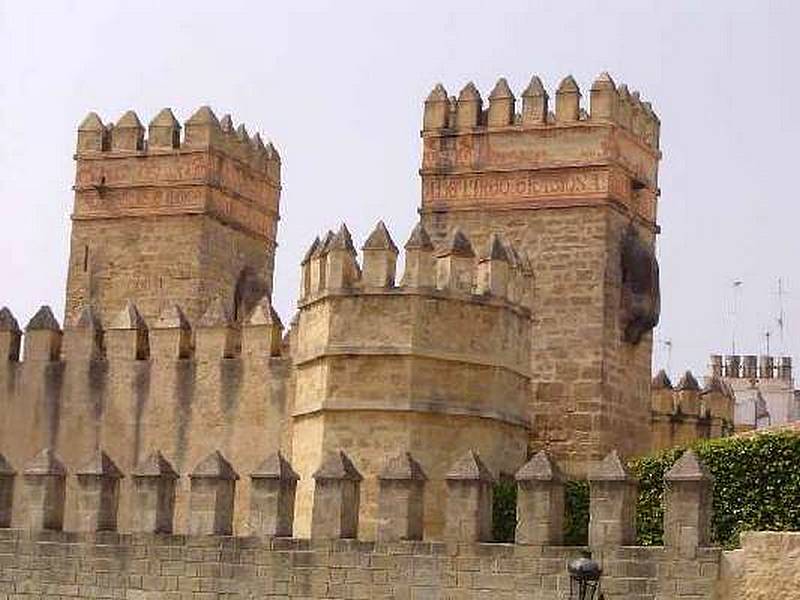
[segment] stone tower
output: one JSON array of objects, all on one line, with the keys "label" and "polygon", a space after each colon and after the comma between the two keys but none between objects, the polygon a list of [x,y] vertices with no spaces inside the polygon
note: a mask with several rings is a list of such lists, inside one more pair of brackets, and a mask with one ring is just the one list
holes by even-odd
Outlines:
[{"label": "stone tower", "polygon": [[485,246],[493,232],[511,241],[532,264],[535,279],[533,304],[532,347],[531,451],[545,446],[576,474],[584,472],[586,461],[600,459],[613,447],[628,455],[649,449],[651,334],[659,315],[658,267],[655,259],[656,209],[658,193],[659,121],[649,104],[604,73],[591,85],[589,113],[581,107],[581,91],[571,75],[562,81],[555,95],[555,113],[549,109],[549,96],[537,76],[522,93],[521,114],[505,79],[500,79],[490,94],[486,108],[476,87],[470,82],[455,99],[438,84],[425,102],[423,129],[422,190],[421,217],[433,239],[441,242],[456,225],[479,247]]},{"label": "stone tower", "polygon": [[257,133],[251,138],[243,124],[235,130],[229,115],[220,121],[208,107],[201,107],[185,124],[185,134],[181,140],[181,128],[169,108],[163,110],[149,123],[148,136],[134,111],[126,112],[115,125],[104,125],[95,113],[90,113],[78,128],[75,193],[65,315],[66,325],[74,324],[84,307],[91,306],[103,321],[114,317],[132,300],[146,321],[154,321],[164,306],[181,305],[190,321],[196,321],[213,301],[220,300],[235,319],[254,306],[258,299],[271,293],[280,192],[280,158],[270,143],[266,147]]}]

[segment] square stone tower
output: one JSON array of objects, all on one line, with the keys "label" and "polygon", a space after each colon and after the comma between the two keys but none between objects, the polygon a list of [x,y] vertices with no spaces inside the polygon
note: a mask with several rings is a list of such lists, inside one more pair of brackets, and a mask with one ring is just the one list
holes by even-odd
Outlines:
[{"label": "square stone tower", "polygon": [[515,96],[502,78],[489,95],[488,109],[472,82],[455,99],[438,84],[424,104],[421,216],[427,230],[439,241],[458,225],[481,251],[495,232],[512,242],[532,264],[534,275],[532,346],[531,451],[546,447],[575,474],[583,474],[588,461],[600,459],[613,447],[628,455],[649,450],[652,331],[659,316],[658,266],[655,257],[657,185],[659,121],[649,104],[604,73],[592,85],[590,113],[581,108],[581,92],[571,75],[562,81],[555,95],[555,113],[549,111],[549,97],[537,76],[522,94],[521,113],[517,113]]},{"label": "square stone tower", "polygon": [[257,133],[251,138],[243,124],[235,130],[229,115],[219,121],[209,107],[200,108],[185,124],[185,135],[181,141],[180,126],[169,109],[162,110],[149,124],[148,136],[134,111],[126,112],[115,125],[104,125],[95,113],[89,114],[78,129],[75,194],[66,298],[65,323],[72,324],[89,304],[104,321],[115,317],[131,299],[148,322],[155,319],[164,306],[179,304],[192,322],[198,319],[213,300],[221,300],[234,317],[252,308],[261,296],[271,294],[280,191],[280,158],[270,143],[266,147]]}]

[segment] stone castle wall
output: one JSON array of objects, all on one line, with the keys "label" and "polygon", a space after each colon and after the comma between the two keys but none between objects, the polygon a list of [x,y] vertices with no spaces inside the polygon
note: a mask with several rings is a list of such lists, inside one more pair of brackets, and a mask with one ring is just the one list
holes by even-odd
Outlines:
[{"label": "stone castle wall", "polygon": [[[0,438],[5,456],[15,465],[24,465],[43,448],[50,448],[62,457],[69,470],[77,470],[96,449],[104,448],[124,472],[132,472],[156,448],[168,457],[178,473],[189,473],[211,450],[220,449],[241,468],[253,471],[268,453],[290,447],[289,409],[290,367],[288,360],[274,355],[274,346],[264,342],[277,335],[272,325],[246,325],[238,330],[222,323],[185,330],[166,320],[154,322],[147,334],[149,355],[136,357],[135,329],[113,329],[110,322],[100,336],[103,355],[92,357],[98,347],[97,330],[84,327],[69,328],[62,334],[51,314],[49,324],[41,322],[45,309],[34,318],[24,338],[25,353],[21,360],[0,360]],[[121,530],[131,530],[130,478],[124,478],[119,516]],[[74,529],[79,515],[74,493],[67,495],[66,526]],[[227,357],[220,339],[231,332],[239,339],[240,348]],[[248,504],[247,487],[237,491],[237,500],[242,507]],[[188,508],[179,494],[177,524]],[[245,531],[246,520],[243,513],[236,518],[236,531]],[[192,344],[182,358],[181,337],[190,337]],[[21,487],[15,490],[15,507],[24,506]],[[24,517],[15,510],[13,524],[19,524]],[[9,332],[0,331],[0,342],[9,340]],[[51,329],[36,329],[47,324]]]},{"label": "stone castle wall", "polygon": [[[152,532],[154,520],[140,519],[135,533],[116,534],[114,518],[102,522],[109,531],[99,531],[99,514],[111,514],[120,497],[115,490],[120,475],[135,477],[140,499],[155,491],[143,483],[143,474],[120,473],[106,461],[93,479],[79,473],[77,493],[85,519],[81,533],[56,531],[42,526],[41,513],[57,513],[58,498],[42,502],[41,489],[68,478],[55,455],[42,456],[15,478],[4,459],[0,491],[17,484],[24,489],[30,529],[0,529],[0,590],[7,595],[57,597],[195,598],[204,600],[260,596],[291,598],[360,598],[471,597],[492,594],[503,598],[528,597],[556,600],[569,594],[568,562],[590,550],[603,570],[601,588],[605,596],[650,600],[759,598],[735,593],[791,589],[792,577],[774,577],[782,552],[794,557],[797,534],[770,534],[771,540],[745,535],[744,550],[726,554],[708,545],[712,480],[698,459],[688,451],[666,475],[664,547],[632,546],[636,482],[613,452],[589,474],[590,492],[589,548],[560,546],[560,542],[564,488],[560,468],[541,452],[518,471],[517,539],[515,544],[477,544],[480,522],[492,517],[479,506],[488,499],[477,492],[488,482],[480,457],[473,453],[458,461],[441,500],[446,506],[448,540],[440,542],[401,540],[409,525],[423,517],[410,509],[419,499],[404,493],[425,483],[404,467],[415,463],[408,455],[392,472],[393,480],[381,475],[382,538],[375,542],[358,541],[358,503],[347,502],[346,487],[354,483],[358,494],[358,473],[339,472],[315,477],[312,539],[275,536],[276,526],[291,535],[291,520],[281,515],[282,497],[291,508],[297,475],[279,455],[258,472],[232,483],[229,469],[243,470],[216,454],[191,474],[189,536]],[[223,535],[214,530],[232,519],[233,505],[222,492],[231,485],[252,487],[251,496],[259,500],[250,513],[258,534],[246,537]],[[144,501],[137,506],[140,516],[162,510]],[[356,529],[345,532],[341,524],[355,511]],[[86,493],[91,490],[101,490],[99,496]]]},{"label": "stone castle wall", "polygon": [[715,376],[710,377],[707,385],[701,389],[700,384],[691,372],[687,371],[681,378],[677,385],[673,386],[666,373],[662,370],[653,379],[651,386],[652,414],[652,450],[656,451],[690,444],[698,440],[714,438],[730,435],[734,432],[734,411],[735,401],[734,394],[725,381]]},{"label": "stone castle wall", "polygon": [[[533,390],[531,405],[535,415],[531,440],[532,448],[546,447],[557,453],[575,474],[585,473],[586,466],[614,446],[631,455],[650,448],[650,412],[649,389],[652,340],[649,331],[658,315],[657,267],[629,278],[625,270],[638,271],[624,256],[626,237],[633,233],[640,264],[654,264],[659,124],[649,105],[603,75],[592,85],[590,113],[580,107],[581,92],[570,76],[563,81],[556,94],[555,113],[548,111],[548,95],[536,77],[522,95],[522,113],[516,113],[515,98],[502,78],[489,96],[488,110],[472,83],[451,99],[439,85],[427,99],[423,129],[422,220],[435,239],[443,239],[455,225],[481,245],[491,233],[501,233],[530,258],[535,276],[531,363]],[[630,287],[637,287],[648,321],[630,338]]]}]

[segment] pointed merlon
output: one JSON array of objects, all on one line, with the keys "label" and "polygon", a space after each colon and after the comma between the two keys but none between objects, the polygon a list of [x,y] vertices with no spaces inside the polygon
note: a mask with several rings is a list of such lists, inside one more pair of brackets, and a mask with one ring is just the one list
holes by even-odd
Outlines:
[{"label": "pointed merlon", "polygon": [[588,477],[588,481],[630,481],[634,479],[628,468],[619,457],[617,450],[612,450],[599,464],[590,469]]},{"label": "pointed merlon", "polygon": [[716,376],[712,376],[705,387],[702,391],[703,394],[711,393],[715,392],[719,393],[723,395],[727,395],[727,391],[724,384],[720,378]]},{"label": "pointed merlon", "polygon": [[26,331],[48,330],[55,331],[61,331],[60,325],[54,316],[50,307],[45,305],[41,307],[37,313],[31,318],[26,327]]},{"label": "pointed merlon", "polygon": [[363,478],[349,457],[343,451],[339,451],[328,453],[323,460],[320,466],[312,476],[315,480],[338,480],[361,481]]},{"label": "pointed merlon", "polygon": [[447,92],[442,83],[437,83],[433,89],[428,96],[427,99],[428,102],[434,102],[447,101],[448,97]]},{"label": "pointed merlon", "polygon": [[103,131],[105,127],[102,122],[102,121],[96,112],[89,112],[87,116],[83,120],[78,127],[78,131]]},{"label": "pointed merlon", "polygon": [[218,297],[212,301],[204,314],[199,321],[199,325],[202,327],[218,327],[230,325],[232,319],[227,307],[220,297]]},{"label": "pointed merlon", "polygon": [[272,479],[284,481],[298,481],[299,477],[290,464],[281,453],[278,451],[269,455],[256,469],[250,476],[253,479]]},{"label": "pointed merlon", "polygon": [[401,452],[400,454],[390,457],[386,462],[378,475],[378,480],[425,481],[427,478],[420,464],[407,452]]},{"label": "pointed merlon", "polygon": [[353,254],[357,254],[349,230],[347,227],[343,222],[328,246],[328,250],[345,250]]},{"label": "pointed merlon", "polygon": [[228,133],[234,133],[234,125],[230,114],[225,114],[220,120],[220,127],[223,132]]},{"label": "pointed merlon", "polygon": [[490,100],[496,99],[500,99],[515,98],[508,84],[507,80],[502,76],[497,82],[490,94],[489,97]]},{"label": "pointed merlon", "polygon": [[423,222],[418,222],[412,231],[409,238],[403,247],[407,250],[433,250],[434,247],[428,234],[422,223]]},{"label": "pointed merlon", "polygon": [[167,107],[161,110],[150,122],[149,126],[154,127],[158,127],[181,128],[171,109]]},{"label": "pointed merlon", "polygon": [[76,323],[75,327],[79,329],[88,329],[98,331],[102,331],[102,324],[92,305],[88,305],[82,310]]},{"label": "pointed merlon", "polygon": [[374,229],[367,239],[362,247],[362,250],[390,250],[396,254],[398,253],[398,249],[391,237],[383,221],[379,221]]},{"label": "pointed merlon", "polygon": [[693,450],[689,449],[675,463],[664,476],[664,479],[668,481],[713,481],[713,476],[699,459]]},{"label": "pointed merlon", "polygon": [[269,141],[266,146],[267,154],[270,158],[279,162],[281,161],[281,157],[273,143]]},{"label": "pointed merlon", "polygon": [[246,128],[243,123],[239,125],[236,131],[236,136],[239,141],[248,143],[250,142],[250,138]]},{"label": "pointed merlon", "polygon": [[469,450],[468,452],[452,465],[445,477],[446,480],[465,480],[493,482],[495,480],[493,475],[477,453],[473,450]]},{"label": "pointed merlon", "polygon": [[458,102],[469,101],[480,101],[481,99],[480,94],[476,87],[474,83],[470,81],[465,86],[460,92],[458,98]]},{"label": "pointed merlon", "polygon": [[534,75],[526,88],[522,93],[523,98],[530,98],[547,97],[547,93],[540,78],[538,76]]},{"label": "pointed merlon", "polygon": [[122,129],[124,128],[131,129],[143,129],[142,125],[137,114],[132,110],[128,110],[122,115],[114,127]]},{"label": "pointed merlon", "polygon": [[312,258],[319,247],[321,243],[319,236],[317,236],[307,250],[301,262],[301,265],[304,265],[310,262],[311,258]]},{"label": "pointed merlon", "polygon": [[661,369],[653,378],[651,382],[651,389],[655,390],[666,389],[673,389],[673,386],[665,370]]},{"label": "pointed merlon", "polygon": [[558,467],[544,450],[539,452],[517,471],[515,478],[516,481],[555,481],[559,482],[564,480],[564,475]]},{"label": "pointed merlon", "polygon": [[156,320],[156,327],[164,329],[177,329],[190,330],[191,326],[187,318],[180,307],[178,305],[172,304],[164,308]]},{"label": "pointed merlon", "polygon": [[249,318],[248,323],[255,326],[268,325],[274,325],[283,330],[283,325],[281,320],[274,308],[269,298],[265,296],[257,303],[255,308]]},{"label": "pointed merlon", "polygon": [[8,307],[3,307],[0,311],[0,331],[20,333],[19,324]]},{"label": "pointed merlon", "polygon": [[700,389],[699,383],[690,370],[687,370],[681,378],[678,384],[675,389],[678,391],[699,391]]},{"label": "pointed merlon", "polygon": [[219,122],[216,116],[210,107],[206,106],[202,106],[192,115],[186,123],[193,125],[197,124],[198,125],[207,124],[219,126]]},{"label": "pointed merlon", "polygon": [[136,467],[133,473],[133,477],[157,477],[173,479],[177,479],[179,476],[169,461],[164,457],[160,451],[155,450],[148,454]]},{"label": "pointed merlon", "polygon": [[266,153],[266,148],[260,135],[257,131],[251,139],[251,144],[256,151],[260,153]]},{"label": "pointed merlon", "polygon": [[318,258],[326,255],[328,252],[335,236],[335,235],[330,229],[322,239],[313,254],[311,258]]},{"label": "pointed merlon", "polygon": [[77,470],[75,474],[79,476],[94,476],[115,479],[123,478],[123,474],[111,458],[103,450],[98,450],[94,452],[92,457]]},{"label": "pointed merlon", "polygon": [[559,93],[581,94],[578,85],[572,75],[567,75],[560,83],[557,92]]},{"label": "pointed merlon", "polygon": [[0,477],[7,477],[16,475],[16,471],[4,456],[0,453]]},{"label": "pointed merlon", "polygon": [[218,450],[213,452],[197,465],[189,476],[191,479],[202,478],[228,480],[238,480],[239,476],[235,471],[231,465]]},{"label": "pointed merlon", "polygon": [[463,232],[459,228],[455,228],[452,233],[444,249],[440,254],[440,256],[453,256],[469,258],[475,256],[472,246],[469,240]]},{"label": "pointed merlon", "polygon": [[51,448],[44,448],[26,465],[23,471],[24,475],[37,476],[51,475],[60,476],[65,476],[67,472],[63,463]]},{"label": "pointed merlon", "polygon": [[487,258],[491,260],[497,260],[506,262],[510,262],[506,247],[498,234],[494,233],[491,236],[489,244],[489,250]]},{"label": "pointed merlon", "polygon": [[128,300],[125,307],[112,321],[109,325],[109,329],[124,330],[146,330],[147,326],[138,309],[132,301]]},{"label": "pointed merlon", "polygon": [[597,78],[593,83],[592,88],[594,90],[603,90],[607,89],[611,90],[616,91],[616,85],[610,75],[607,71],[603,71]]}]

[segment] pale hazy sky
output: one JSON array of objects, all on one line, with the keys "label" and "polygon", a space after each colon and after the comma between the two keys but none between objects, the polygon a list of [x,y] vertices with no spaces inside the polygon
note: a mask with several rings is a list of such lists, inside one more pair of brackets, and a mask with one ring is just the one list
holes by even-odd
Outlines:
[{"label": "pale hazy sky", "polygon": [[422,99],[438,80],[453,94],[471,78],[486,96],[500,75],[519,93],[533,74],[539,74],[552,93],[560,78],[571,72],[585,91],[602,69],[651,100],[662,121],[662,148],[659,252],[662,272],[662,320],[657,332],[655,367],[666,365],[665,341],[672,341],[671,369],[704,371],[709,352],[730,350],[732,281],[741,280],[736,338],[741,352],[763,352],[765,331],[772,330],[773,350],[779,347],[777,279],[784,278],[787,351],[798,357],[800,325],[800,232],[796,231],[800,86],[798,82],[800,8],[797,2],[614,2],[512,2],[304,2],[147,2],[0,1],[0,305],[8,304],[23,325],[41,303],[50,303],[61,315],[67,257],[75,128],[86,112],[96,110],[108,122],[132,107],[146,124],[162,106],[171,106],[181,122],[204,103],[276,141],[285,167],[274,303],[287,322],[297,293],[299,259],[315,234],[346,219],[359,245],[380,217],[402,243],[416,219]]}]

